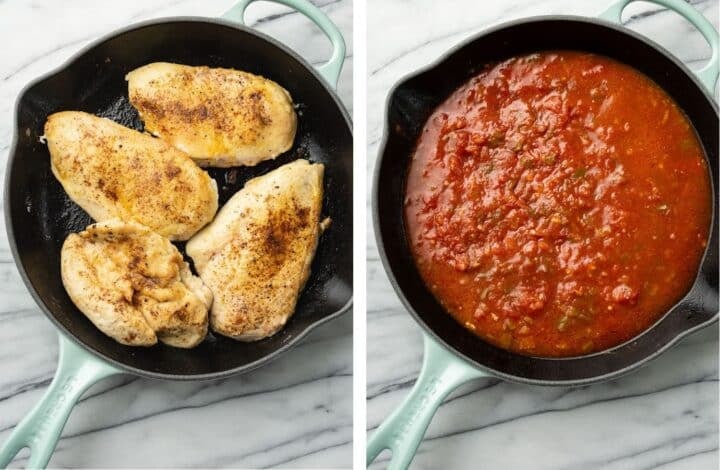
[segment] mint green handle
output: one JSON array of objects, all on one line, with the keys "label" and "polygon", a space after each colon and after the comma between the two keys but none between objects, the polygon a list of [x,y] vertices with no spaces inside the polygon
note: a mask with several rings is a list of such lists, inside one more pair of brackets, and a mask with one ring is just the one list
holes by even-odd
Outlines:
[{"label": "mint green handle", "polygon": [[[718,33],[710,22],[699,12],[683,0],[645,0],[668,8],[676,12],[685,18],[696,28],[701,32],[711,47],[712,54],[710,59],[706,66],[695,72],[696,76],[712,94],[719,76],[719,58]],[[638,0],[620,0],[614,4],[598,16],[603,19],[620,24],[622,12],[627,5],[632,2]]]},{"label": "mint green handle", "polygon": [[62,431],[72,409],[83,393],[93,384],[106,377],[121,373],[121,371],[93,356],[60,334],[59,361],[58,369],[54,378],[42,399],[15,428],[7,441],[0,450],[0,468],[6,468],[18,452],[25,447],[30,448],[30,457],[27,463],[27,468],[45,468],[55,448]]},{"label": "mint green handle", "polygon": [[[267,0],[292,8],[301,13],[314,22],[330,40],[333,49],[330,59],[324,64],[316,68],[318,72],[335,90],[344,62],[346,49],[344,40],[340,31],[332,21],[318,8],[307,0]],[[259,0],[241,0],[236,4],[222,16],[223,18],[245,24],[244,19],[245,12],[249,5]]]},{"label": "mint green handle", "polygon": [[410,464],[432,418],[447,395],[462,384],[471,380],[489,376],[444,348],[424,334],[424,362],[419,376],[410,394],[404,401],[378,428],[367,444],[367,466],[384,450],[389,448],[392,452],[392,457],[387,469],[392,470],[406,469]]}]

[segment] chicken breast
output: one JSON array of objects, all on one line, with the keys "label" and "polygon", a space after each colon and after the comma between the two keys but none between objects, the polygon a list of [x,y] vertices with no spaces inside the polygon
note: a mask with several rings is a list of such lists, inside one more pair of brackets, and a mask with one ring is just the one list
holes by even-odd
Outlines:
[{"label": "chicken breast", "polygon": [[90,225],[85,231],[67,236],[61,251],[61,274],[65,289],[76,306],[104,333],[122,344],[136,346],[148,346],[156,344],[158,340],[168,345],[183,348],[191,348],[200,343],[207,334],[208,312],[212,302],[212,294],[199,278],[192,275],[181,254],[169,240],[136,223],[115,219]]},{"label": "chicken breast", "polygon": [[68,111],[51,114],[45,125],[45,136],[51,156],[51,169],[68,195],[96,221],[118,218],[127,221],[136,221],[173,240],[186,240],[213,219],[218,207],[218,195],[216,183],[185,154],[163,141],[125,127],[110,120],[81,112]]},{"label": "chicken breast", "polygon": [[196,271],[215,296],[210,316],[211,328],[218,333],[242,341],[256,341],[272,335],[282,328],[294,311],[299,294],[308,278],[320,231],[319,221],[323,194],[323,165],[297,160],[262,176],[252,179],[225,204],[214,221],[188,242],[186,252],[193,259]]},{"label": "chicken breast", "polygon": [[197,67],[159,62],[146,65],[127,74],[130,101],[139,112],[147,131],[165,140],[191,156],[199,165],[213,167],[250,166],[275,157],[291,148],[296,132],[297,120],[290,94],[276,83],[263,77],[232,69]]}]

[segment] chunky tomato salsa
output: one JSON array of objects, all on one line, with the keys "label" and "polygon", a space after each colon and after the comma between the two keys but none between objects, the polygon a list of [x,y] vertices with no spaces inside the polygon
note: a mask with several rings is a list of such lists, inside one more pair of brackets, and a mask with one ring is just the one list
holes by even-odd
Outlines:
[{"label": "chunky tomato salsa", "polygon": [[534,356],[572,356],[586,354],[618,345],[648,328],[687,292],[695,277],[708,238],[711,215],[711,192],[707,165],[693,127],[672,99],[656,84],[636,70],[608,58],[583,52],[557,51],[517,57],[489,67],[452,94],[429,118],[417,143],[407,177],[405,219],[410,247],[422,278],[440,303],[456,320],[483,339],[508,350]]}]

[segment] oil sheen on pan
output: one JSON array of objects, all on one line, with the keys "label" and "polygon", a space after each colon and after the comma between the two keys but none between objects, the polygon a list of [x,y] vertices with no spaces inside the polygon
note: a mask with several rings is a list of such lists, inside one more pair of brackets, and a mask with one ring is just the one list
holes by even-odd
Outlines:
[{"label": "oil sheen on pan", "polygon": [[602,56],[582,52],[554,51],[513,58],[487,68],[456,91],[431,114],[418,141],[407,178],[405,220],[411,250],[422,278],[447,312],[476,335],[504,349],[531,356],[577,356],[613,347],[641,333],[684,296],[694,279],[707,242],[712,206],[708,169],[701,146],[690,122],[670,97],[650,79],[632,68]]}]

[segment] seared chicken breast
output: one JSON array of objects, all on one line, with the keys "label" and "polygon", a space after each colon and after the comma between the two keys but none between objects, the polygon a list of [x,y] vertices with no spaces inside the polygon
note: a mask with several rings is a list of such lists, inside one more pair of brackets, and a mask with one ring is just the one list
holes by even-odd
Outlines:
[{"label": "seared chicken breast", "polygon": [[276,83],[263,77],[232,69],[199,67],[159,62],[146,65],[127,74],[129,97],[132,104],[139,112],[147,131],[163,139],[188,154],[201,166],[226,167],[243,165],[250,166],[275,157],[291,148],[296,132],[297,120],[290,94]]},{"label": "seared chicken breast", "polygon": [[163,141],[125,127],[110,120],[85,113],[69,111],[52,114],[45,124],[45,136],[51,156],[51,169],[68,195],[97,222],[113,218],[138,222],[173,240],[186,240],[213,219],[218,207],[217,184],[185,154]]},{"label": "seared chicken breast", "polygon": [[215,296],[210,316],[211,328],[218,333],[242,341],[255,341],[272,335],[282,328],[294,311],[299,294],[308,278],[320,231],[320,216],[323,193],[323,164],[310,164],[307,160],[296,160],[269,173],[251,180],[224,205],[213,222],[191,239],[186,246],[186,252],[193,259],[196,271]]},{"label": "seared chicken breast", "polygon": [[122,344],[136,346],[151,346],[160,341],[171,346],[186,348],[194,347],[203,340],[207,333],[208,311],[212,302],[212,294],[199,278],[192,275],[181,254],[169,240],[136,223],[114,219],[90,225],[85,231],[67,236],[61,251],[61,273],[65,289],[76,306],[104,333]]}]

